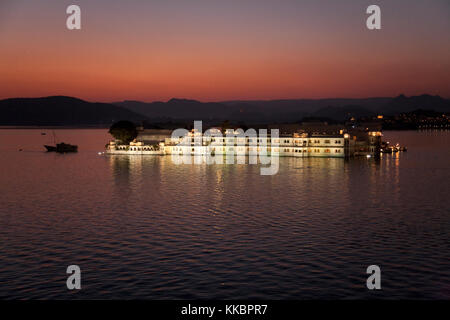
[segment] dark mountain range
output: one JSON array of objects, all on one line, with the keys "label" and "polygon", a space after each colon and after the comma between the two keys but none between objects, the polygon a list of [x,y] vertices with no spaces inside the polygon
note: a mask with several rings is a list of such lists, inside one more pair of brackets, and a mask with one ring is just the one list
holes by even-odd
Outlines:
[{"label": "dark mountain range", "polygon": [[199,120],[212,123],[227,120],[237,123],[246,123],[250,124],[261,123],[299,122],[304,118],[327,118],[334,121],[344,121],[352,117],[368,117],[378,114],[391,115],[418,110],[434,110],[438,112],[450,112],[450,100],[444,99],[438,96],[424,95],[408,97],[402,95],[393,98],[339,99],[323,99],[313,100],[309,99],[289,100],[205,102],[183,99],[172,99],[166,102],[154,102],[148,103],[136,101],[127,101],[112,103],[92,103],[75,98],[58,96],[42,98],[19,98],[0,100],[0,125],[97,125],[106,126],[117,120],[129,120],[138,123],[184,123]]},{"label": "dark mountain range", "polygon": [[343,121],[353,116],[357,117],[368,116],[375,114],[388,114],[388,115],[420,109],[450,112],[450,101],[437,96],[426,95],[407,97],[401,95],[395,98],[388,98],[384,97],[378,98],[354,99],[322,99],[314,100],[310,99],[288,100],[250,101],[235,101],[211,102],[205,103],[193,100],[177,99],[172,99],[167,102],[155,102],[149,103],[133,101],[119,102],[115,104],[129,109],[137,113],[141,113],[151,119],[160,121],[164,119],[187,120],[225,120],[240,121],[249,123],[284,122],[298,121],[305,117],[329,118],[338,121]]},{"label": "dark mountain range", "polygon": [[353,117],[356,118],[367,117],[375,115],[375,112],[360,106],[355,106],[349,105],[351,106],[333,107],[329,106],[329,107],[322,108],[312,114],[313,117],[322,118],[327,118],[331,119],[335,121],[343,122]]},{"label": "dark mountain range", "polygon": [[382,110],[384,114],[396,114],[404,112],[409,112],[420,109],[423,110],[432,110],[440,112],[450,112],[450,100],[441,98],[440,96],[433,96],[425,94],[424,95],[408,97],[401,95],[395,98],[390,101],[384,106]]},{"label": "dark mountain range", "polygon": [[115,121],[121,120],[140,121],[145,120],[145,116],[133,112],[127,109],[112,104],[87,102],[76,98],[60,96],[51,96],[53,97],[35,98],[17,98],[0,100],[0,125],[18,126],[35,125],[46,126],[71,125],[75,126],[80,125],[95,125],[102,126],[109,125]]},{"label": "dark mountain range", "polygon": [[190,119],[208,120],[211,119],[226,119],[230,117],[230,112],[231,108],[223,104],[212,102],[205,102],[205,103],[193,100],[183,99],[175,99],[175,98],[165,102],[157,102],[147,103],[136,101],[127,101],[114,103],[115,105],[126,108],[136,113],[142,114],[151,119],[157,121],[163,121],[169,119],[181,120]]},{"label": "dark mountain range", "polygon": [[267,112],[278,108],[283,110],[288,113],[298,112],[300,110],[305,113],[313,113],[323,108],[330,107],[360,106],[368,109],[374,111],[381,106],[385,105],[394,98],[378,97],[376,98],[354,99],[341,98],[331,99],[306,99],[284,100],[264,100],[242,101],[227,101],[222,103],[229,105],[250,105],[254,107],[257,107]]},{"label": "dark mountain range", "polygon": [[116,105],[127,108],[134,112],[142,114],[154,121],[177,120],[190,120],[217,121],[230,120],[239,122],[256,123],[296,121],[308,116],[330,117],[339,120],[345,118],[349,112],[358,114],[357,109],[361,107],[360,113],[366,115],[371,112],[365,107],[375,108],[392,100],[392,98],[374,98],[372,99],[335,99],[313,100],[287,100],[251,101],[208,102],[204,103],[199,101],[182,99],[172,99],[167,102],[154,102],[148,103],[136,101],[131,101],[115,102]]}]

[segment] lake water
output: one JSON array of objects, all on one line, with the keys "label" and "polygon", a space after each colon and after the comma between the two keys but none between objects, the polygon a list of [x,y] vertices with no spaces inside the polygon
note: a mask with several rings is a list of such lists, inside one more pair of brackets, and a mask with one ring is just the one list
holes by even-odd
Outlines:
[{"label": "lake water", "polygon": [[[261,176],[258,165],[174,165],[170,156],[114,156],[98,155],[110,138],[105,130],[55,130],[59,140],[80,145],[78,154],[45,153],[42,144],[51,142],[51,130],[7,130],[0,131],[0,297],[34,299],[62,298],[187,299],[308,299],[400,298],[450,299],[450,132],[385,132],[385,139],[408,146],[408,152],[394,155],[383,155],[380,160],[362,158],[358,159],[280,158],[280,171],[275,176]],[[73,264],[81,266],[82,290],[75,292],[66,289],[66,267]],[[366,287],[366,268],[373,264],[381,266],[381,291],[369,291]]]}]

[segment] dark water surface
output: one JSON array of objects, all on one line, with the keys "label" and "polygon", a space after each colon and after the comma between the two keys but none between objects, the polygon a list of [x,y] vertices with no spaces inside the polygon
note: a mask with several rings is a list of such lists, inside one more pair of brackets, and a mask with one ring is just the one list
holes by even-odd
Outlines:
[{"label": "dark water surface", "polygon": [[[450,299],[450,132],[385,132],[386,139],[409,146],[408,153],[382,157],[380,161],[369,159],[317,159],[281,158],[279,174],[272,176],[261,176],[257,165],[174,165],[169,156],[99,156],[109,138],[105,130],[57,130],[57,135],[62,141],[79,144],[80,153],[63,155],[44,152],[42,145],[51,141],[51,130],[0,130],[0,298],[56,298],[231,299],[398,298]],[[82,272],[82,290],[75,293],[66,289],[66,267],[72,264],[80,265]],[[366,267],[372,264],[380,265],[382,274],[382,291],[369,291],[366,287]]]}]

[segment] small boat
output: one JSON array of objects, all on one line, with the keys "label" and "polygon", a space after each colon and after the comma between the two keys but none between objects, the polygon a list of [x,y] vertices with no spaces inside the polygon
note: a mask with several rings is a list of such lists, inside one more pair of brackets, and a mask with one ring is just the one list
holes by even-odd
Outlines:
[{"label": "small boat", "polygon": [[51,145],[44,145],[44,146],[47,150],[47,152],[55,152],[62,153],[77,152],[78,150],[78,146],[76,145],[67,144],[63,142],[59,143],[56,143],[56,136],[54,132],[53,133],[54,141],[56,145],[55,146]]},{"label": "small boat", "polygon": [[78,150],[78,146],[64,143],[59,143],[54,146],[44,145],[48,152],[69,153],[67,152],[77,152]]},{"label": "small boat", "polygon": [[44,146],[47,150],[47,152],[56,152],[56,146],[54,146],[44,145]]},{"label": "small boat", "polygon": [[403,146],[403,147],[398,145],[398,144],[395,146],[389,146],[388,144],[384,144],[380,150],[381,153],[390,153],[405,152],[407,151],[407,147]]}]

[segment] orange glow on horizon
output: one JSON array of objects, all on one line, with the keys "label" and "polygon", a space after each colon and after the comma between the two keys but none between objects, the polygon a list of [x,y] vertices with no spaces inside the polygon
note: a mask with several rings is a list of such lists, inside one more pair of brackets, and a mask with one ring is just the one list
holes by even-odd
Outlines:
[{"label": "orange glow on horizon", "polygon": [[[167,100],[174,97],[211,101],[242,99],[275,99],[395,96],[399,94],[414,95],[426,93],[449,97],[450,69],[450,44],[436,35],[434,29],[413,33],[402,26],[388,30],[390,21],[386,19],[387,31],[371,33],[359,26],[359,20],[331,18],[329,25],[305,16],[299,21],[281,8],[276,10],[274,18],[265,11],[264,7],[255,13],[249,9],[238,18],[230,6],[224,14],[232,21],[222,20],[208,12],[196,20],[188,20],[194,17],[195,10],[170,8],[158,8],[166,15],[145,17],[138,12],[141,4],[130,5],[130,9],[121,6],[105,12],[80,0],[82,8],[87,12],[82,31],[69,31],[62,27],[64,4],[56,4],[37,12],[23,5],[3,19],[0,37],[2,44],[0,55],[0,98],[63,95],[73,96],[92,101],[140,100],[144,101]],[[447,27],[448,22],[439,22],[435,29]],[[175,15],[176,19],[168,21],[169,13]],[[107,24],[112,19],[115,24]]]}]

